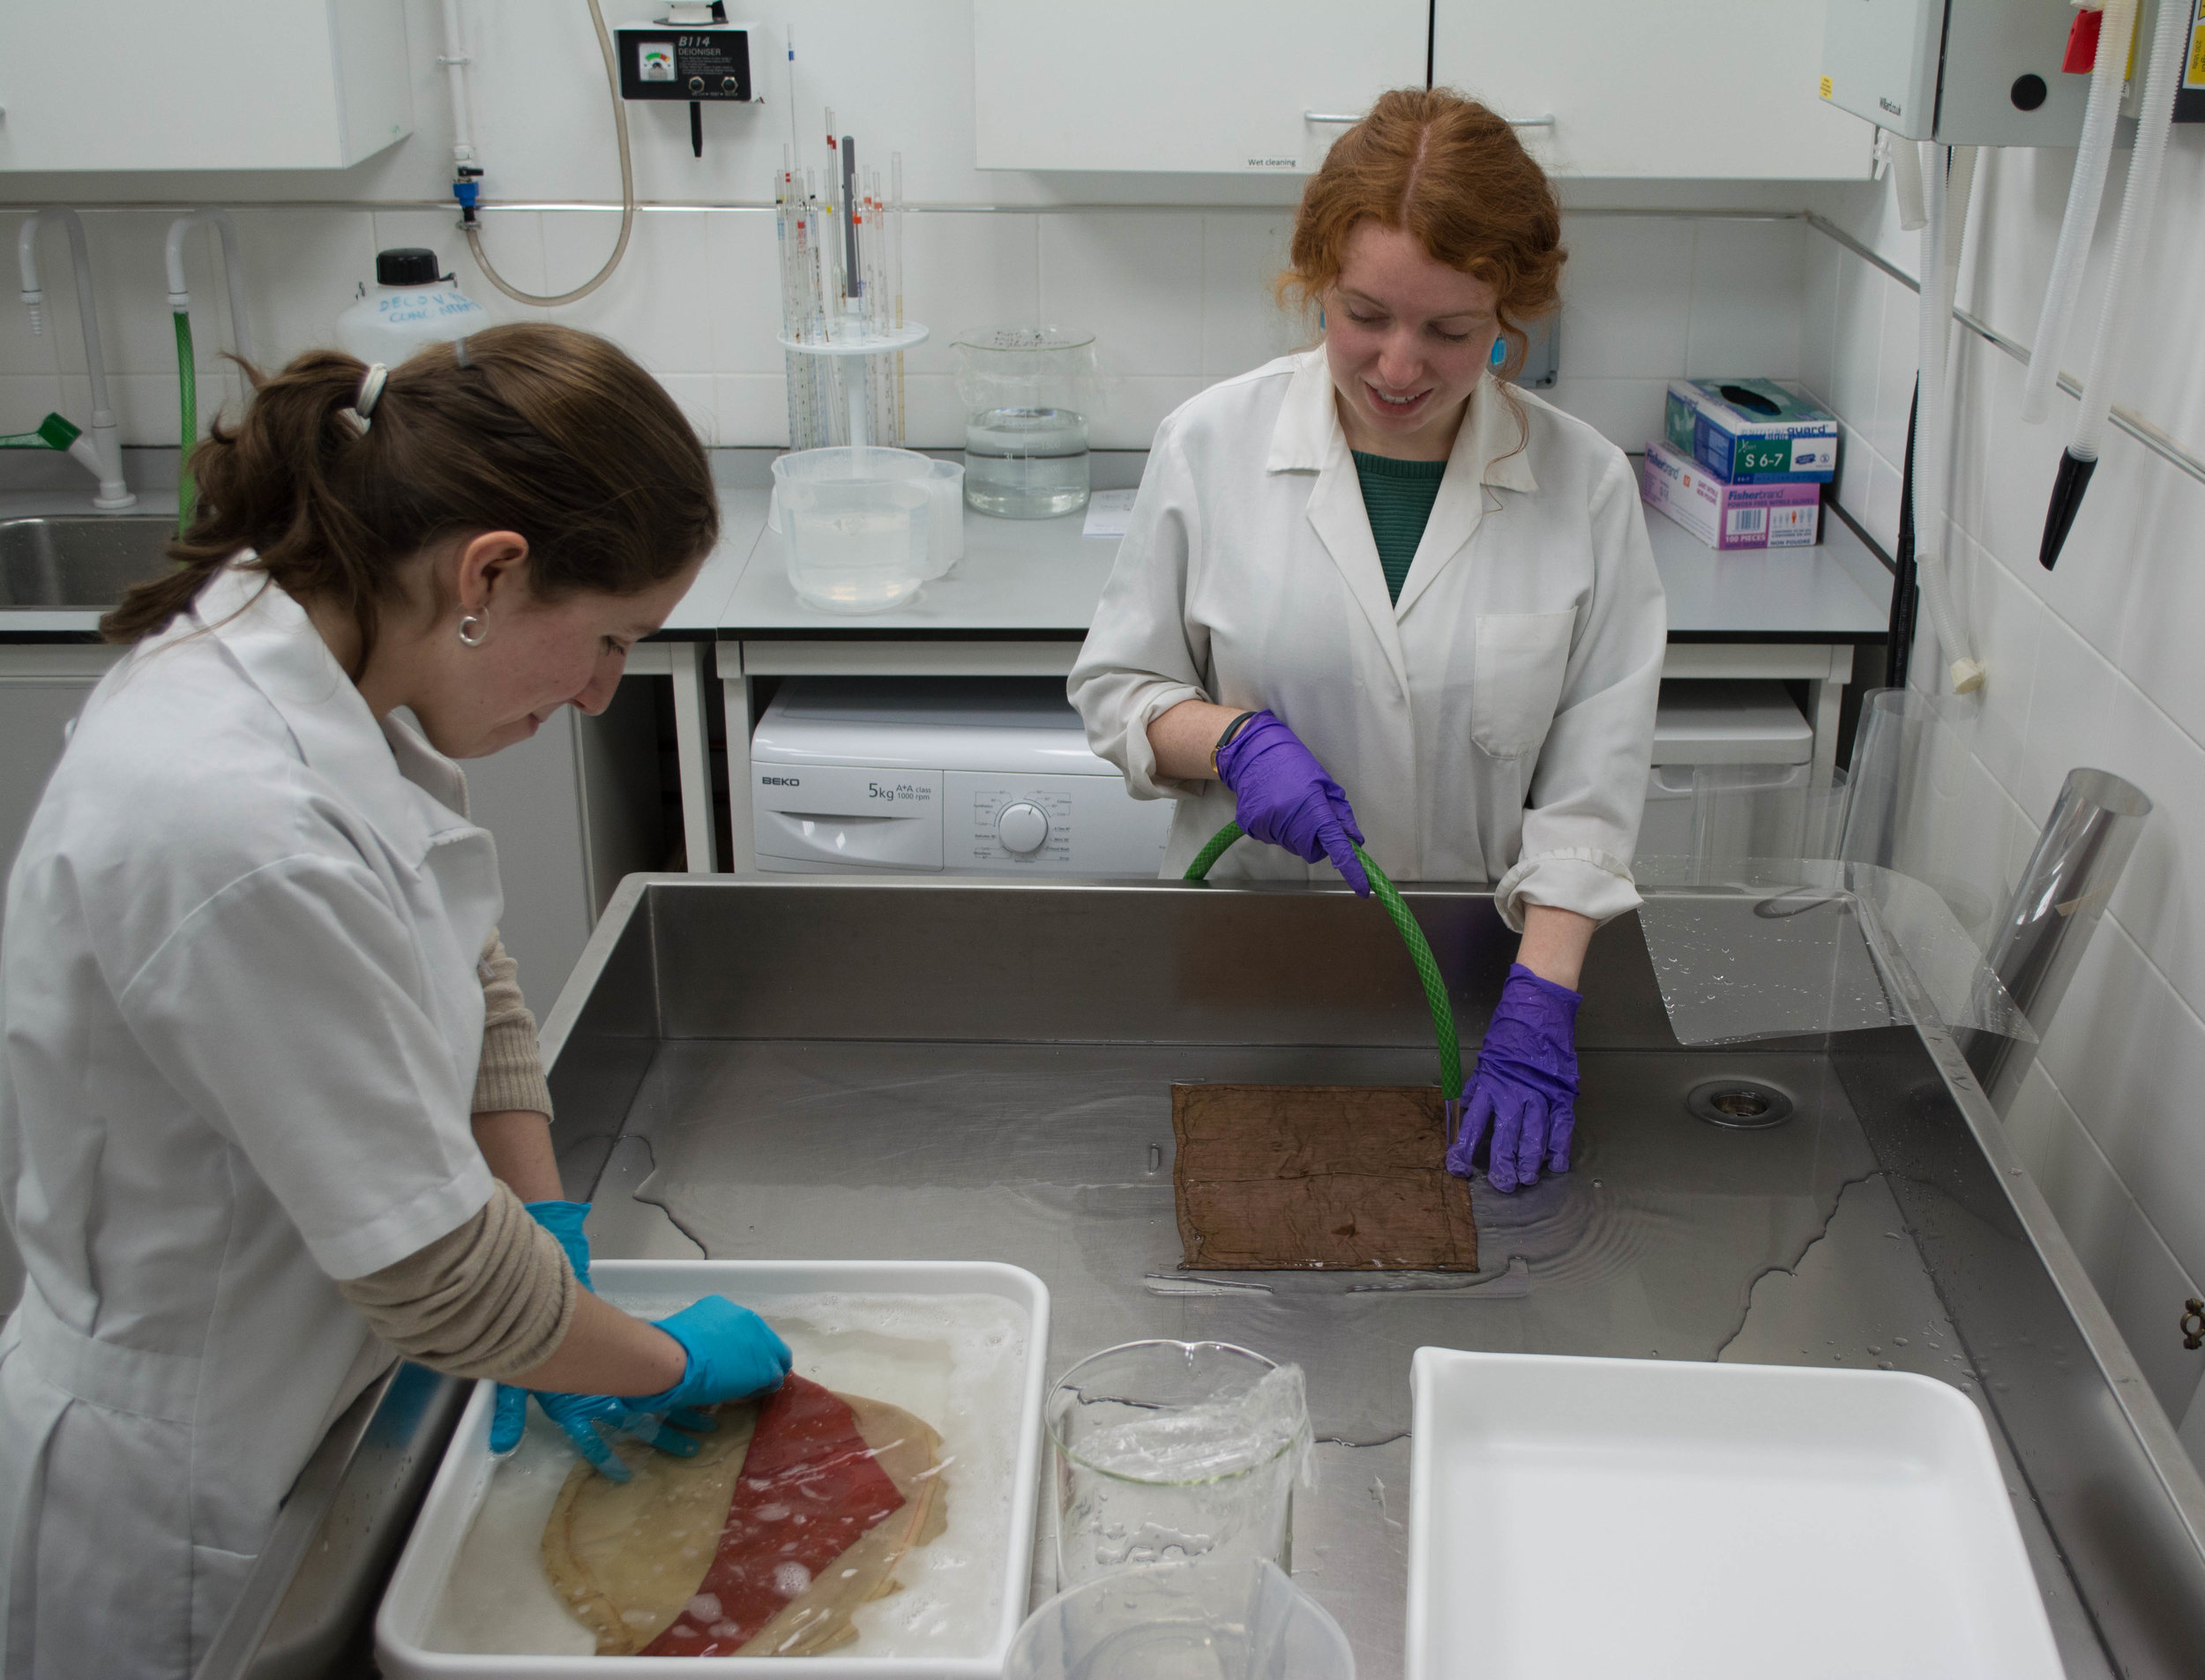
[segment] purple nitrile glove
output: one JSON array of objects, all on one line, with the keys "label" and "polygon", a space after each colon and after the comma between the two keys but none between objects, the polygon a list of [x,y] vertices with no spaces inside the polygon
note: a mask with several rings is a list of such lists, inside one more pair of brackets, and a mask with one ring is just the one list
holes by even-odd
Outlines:
[{"label": "purple nitrile glove", "polygon": [[1326,857],[1359,896],[1369,897],[1370,883],[1351,846],[1364,840],[1343,791],[1287,725],[1268,710],[1257,712],[1216,755],[1221,780],[1237,795],[1237,821],[1251,836],[1287,850],[1312,863]]},{"label": "purple nitrile glove", "polygon": [[1573,1029],[1581,995],[1542,978],[1520,963],[1513,966],[1479,1050],[1476,1069],[1463,1093],[1461,1127],[1445,1160],[1448,1171],[1466,1178],[1472,1176],[1475,1154],[1490,1128],[1491,1139],[1488,1172],[1493,1189],[1506,1193],[1536,1181],[1543,1165],[1557,1173],[1567,1171],[1579,1078]]}]

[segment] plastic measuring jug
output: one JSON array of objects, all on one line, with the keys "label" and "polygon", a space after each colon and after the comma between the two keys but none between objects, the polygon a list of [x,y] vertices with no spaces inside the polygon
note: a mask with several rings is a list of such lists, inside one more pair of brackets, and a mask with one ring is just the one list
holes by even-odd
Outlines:
[{"label": "plastic measuring jug", "polygon": [[1065,1587],[1128,1566],[1204,1557],[1264,1559],[1291,1568],[1291,1488],[1305,1460],[1312,1436],[1301,1371],[1230,1344],[1159,1340],[1125,1344],[1095,1355],[1068,1370],[1046,1401],[1044,1417],[1055,1450],[1058,1525],[1058,1583]]},{"label": "plastic measuring jug", "polygon": [[892,609],[915,597],[928,577],[930,512],[938,493],[896,459],[908,452],[837,447],[792,453],[774,461],[776,504],[790,583],[802,601],[826,611],[856,615]]},{"label": "plastic measuring jug", "polygon": [[1334,1619],[1267,1560],[1163,1564],[1117,1572],[1079,1586],[1043,1604],[1022,1625],[1005,1657],[1003,1680],[1353,1680],[1356,1667],[1347,1639]]},{"label": "plastic measuring jug", "polygon": [[[963,507],[964,467],[960,463],[928,457],[915,452],[880,447],[867,452],[867,470],[883,476],[906,478],[923,484],[930,492],[926,582],[948,574],[962,558],[964,554]],[[777,470],[774,491],[769,502],[767,527],[777,534],[784,534],[781,513],[780,474]],[[824,452],[799,452],[807,455]]]}]

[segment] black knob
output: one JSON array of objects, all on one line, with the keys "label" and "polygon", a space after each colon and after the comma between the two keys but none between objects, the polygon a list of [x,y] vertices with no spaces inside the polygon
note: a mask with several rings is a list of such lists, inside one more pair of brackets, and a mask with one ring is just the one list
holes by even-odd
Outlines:
[{"label": "black knob", "polygon": [[721,86],[722,91],[729,93],[733,93],[738,91],[739,85],[736,78],[732,76],[724,76],[721,79]]},{"label": "black knob", "polygon": [[706,85],[704,79],[700,77],[692,76],[689,80],[688,86],[689,91],[693,93],[700,93],[705,91]]},{"label": "black knob", "polygon": [[2042,106],[2048,95],[2047,85],[2042,78],[2033,73],[2027,73],[2016,78],[2012,85],[2009,96],[2013,106],[2023,111],[2033,111]]}]

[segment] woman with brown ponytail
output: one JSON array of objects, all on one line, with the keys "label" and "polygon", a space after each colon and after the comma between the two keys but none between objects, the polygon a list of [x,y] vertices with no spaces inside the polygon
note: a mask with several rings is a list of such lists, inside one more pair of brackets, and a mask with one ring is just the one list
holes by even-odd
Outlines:
[{"label": "woman with brown ponytail", "polygon": [[1229,820],[1249,833],[1211,874],[1366,884],[1354,841],[1395,878],[1491,883],[1499,914],[1522,941],[1469,1086],[1447,1096],[1462,1116],[1446,1165],[1506,1193],[1568,1167],[1577,1076],[1573,1035],[1581,968],[1596,926],[1638,904],[1630,869],[1646,787],[1666,631],[1664,602],[1628,460],[1595,429],[1508,382],[1524,356],[1526,325],[1557,307],[1562,219],[1552,188],[1506,120],[1446,88],[1390,91],[1337,141],[1304,192],[1279,292],[1316,315],[1321,345],[1212,386],[1166,419],[1157,433],[1125,538],[1069,686],[1095,751],[1119,766],[1135,796],[1178,800],[1163,873],[1176,876]]},{"label": "woman with brown ponytail", "polygon": [[133,591],[103,627],[131,650],[86,705],[10,876],[0,964],[0,1198],[29,1273],[23,1301],[0,1337],[0,1672],[9,1676],[188,1676],[229,1609],[289,1485],[326,1426],[394,1355],[527,1386],[587,1453],[619,1474],[601,1424],[693,1452],[694,1407],[778,1384],[789,1351],[756,1316],[715,1297],[652,1326],[589,1295],[580,1206],[562,1200],[533,1027],[494,931],[501,904],[491,837],[468,822],[458,765],[528,736],[561,706],[602,709],[631,645],[660,626],[716,540],[717,506],[704,453],[671,400],[633,362],[602,340],[551,325],[511,325],[423,352],[393,370],[318,351],[254,384],[251,406],[194,453],[202,501],[169,576]]}]

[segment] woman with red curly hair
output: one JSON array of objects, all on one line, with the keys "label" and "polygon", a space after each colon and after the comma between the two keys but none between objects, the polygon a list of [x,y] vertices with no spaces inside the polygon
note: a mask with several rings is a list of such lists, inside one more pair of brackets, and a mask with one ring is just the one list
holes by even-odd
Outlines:
[{"label": "woman with red curly hair", "polygon": [[1400,879],[1486,881],[1521,946],[1467,1089],[1448,1166],[1467,1176],[1476,1161],[1504,1192],[1567,1167],[1578,1079],[1573,1034],[1581,967],[1594,928],[1639,903],[1630,870],[1647,780],[1666,628],[1664,602],[1626,458],[1596,430],[1507,383],[1524,355],[1526,325],[1555,308],[1564,252],[1552,188],[1503,119],[1447,89],[1389,92],[1336,144],[1303,195],[1280,296],[1316,311],[1323,343],[1207,389],[1160,426],[1128,531],[1068,690],[1096,751],[1121,767],[1135,796],[1179,800],[1163,873],[1175,877],[1228,820],[1269,845],[1235,847],[1213,874],[1368,884],[1351,841]]}]

